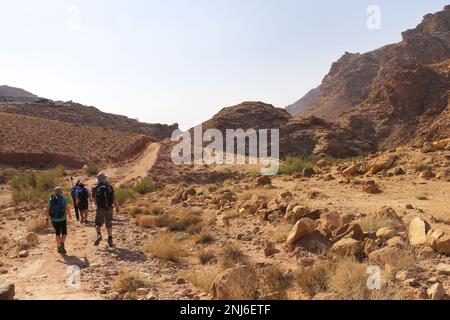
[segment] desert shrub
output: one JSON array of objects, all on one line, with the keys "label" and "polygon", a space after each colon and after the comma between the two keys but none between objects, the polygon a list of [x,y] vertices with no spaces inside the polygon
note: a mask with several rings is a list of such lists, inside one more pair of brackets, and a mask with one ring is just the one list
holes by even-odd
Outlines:
[{"label": "desert shrub", "polygon": [[313,296],[318,293],[323,292],[327,292],[329,289],[329,280],[331,272],[334,270],[334,265],[329,261],[325,260],[323,261],[319,261],[311,267],[301,269],[296,276],[297,283],[299,287],[307,293]]},{"label": "desert shrub", "polygon": [[83,172],[87,175],[97,175],[100,171],[100,169],[98,165],[94,164],[86,164],[83,168]]},{"label": "desert shrub", "polygon": [[197,271],[185,271],[180,273],[180,275],[200,289],[204,292],[209,292],[210,288],[214,281],[217,277],[219,273],[218,270],[201,270]]},{"label": "desert shrub", "polygon": [[118,292],[123,293],[134,293],[138,289],[143,288],[147,288],[151,287],[151,283],[147,280],[143,278],[140,274],[127,271],[128,270],[121,270],[116,280],[113,285],[114,289]]},{"label": "desert shrub", "polygon": [[201,264],[204,265],[216,260],[213,252],[204,250],[200,250],[198,253],[198,258]]},{"label": "desert shrub", "polygon": [[131,200],[135,199],[136,198],[136,194],[133,189],[125,188],[117,188],[119,189],[115,190],[115,196],[116,196],[119,203],[121,205],[125,204]]},{"label": "desert shrub", "polygon": [[337,294],[340,299],[349,300],[365,300],[370,298],[370,291],[367,286],[368,275],[367,272],[367,266],[349,258],[347,258],[335,263],[333,270],[329,276],[328,283],[328,289],[329,291]]},{"label": "desert shrub", "polygon": [[155,185],[152,179],[150,178],[145,178],[141,180],[134,186],[134,190],[138,193],[142,195],[152,192],[155,190]]},{"label": "desert shrub", "polygon": [[279,173],[281,175],[291,175],[298,172],[302,172],[304,169],[309,168],[313,168],[315,165],[316,161],[310,157],[287,156],[280,164]]},{"label": "desert shrub", "polygon": [[184,210],[169,212],[163,214],[155,217],[155,226],[160,227],[167,227],[171,231],[186,231],[193,234],[200,232],[202,227],[201,223],[202,221],[201,214],[202,213],[192,209],[184,209]]},{"label": "desert shrub", "polygon": [[59,166],[46,172],[36,172],[19,174],[10,179],[8,182],[12,189],[12,195],[13,201],[17,204],[23,202],[46,202],[50,194],[57,185],[59,180],[66,174],[63,166]]},{"label": "desert shrub", "polygon": [[150,216],[139,216],[136,221],[136,224],[141,227],[144,228],[150,228],[155,227],[155,221],[154,217]]},{"label": "desert shrub", "polygon": [[233,245],[227,245],[222,251],[220,255],[220,264],[222,269],[224,270],[235,267],[236,265],[240,263],[244,264],[247,260],[246,256],[243,253],[237,246]]},{"label": "desert shrub", "polygon": [[292,226],[287,224],[281,224],[279,225],[274,227],[273,231],[271,232],[269,236],[272,241],[277,242],[285,242],[292,228]]},{"label": "desert shrub", "polygon": [[214,241],[214,238],[210,232],[206,231],[203,231],[196,235],[195,240],[196,244],[203,244],[210,243]]},{"label": "desert shrub", "polygon": [[28,250],[37,246],[38,242],[39,242],[38,237],[35,233],[29,233],[25,239],[20,240],[17,244],[17,252],[19,252],[24,250]]},{"label": "desert shrub", "polygon": [[46,221],[42,218],[36,218],[38,219],[34,219],[27,221],[26,226],[27,231],[30,232],[34,232],[38,233],[43,231],[48,228],[48,225]]},{"label": "desert shrub", "polygon": [[262,271],[262,279],[265,291],[266,291],[266,298],[277,299],[287,299],[287,290],[291,287],[293,280],[293,276],[285,273],[284,271],[277,266],[271,266]]},{"label": "desert shrub", "polygon": [[155,238],[147,242],[144,247],[144,251],[149,253],[153,257],[159,258],[165,260],[175,262],[179,261],[181,257],[183,252],[183,248],[181,244],[177,241],[174,235],[167,235],[167,234]]}]

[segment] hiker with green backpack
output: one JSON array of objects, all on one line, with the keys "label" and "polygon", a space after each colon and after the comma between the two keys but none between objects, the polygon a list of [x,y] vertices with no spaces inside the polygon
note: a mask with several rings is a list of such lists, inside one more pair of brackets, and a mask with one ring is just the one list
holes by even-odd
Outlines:
[{"label": "hiker with green backpack", "polygon": [[69,207],[69,203],[67,198],[63,194],[63,189],[60,187],[56,187],[48,202],[48,214],[46,219],[48,223],[49,219],[50,219],[55,230],[55,236],[57,247],[57,252],[64,255],[67,253],[65,249],[65,243],[67,236],[67,219],[72,219],[72,215]]},{"label": "hiker with green backpack", "polygon": [[106,174],[100,173],[97,177],[97,185],[93,187],[92,191],[92,195],[95,201],[96,205],[96,213],[95,222],[97,233],[97,237],[94,243],[95,246],[98,246],[102,240],[102,236],[101,229],[105,223],[108,235],[108,244],[110,247],[114,247],[112,232],[113,210],[114,205],[118,214],[120,209],[117,197],[115,196],[114,189],[108,182]]}]

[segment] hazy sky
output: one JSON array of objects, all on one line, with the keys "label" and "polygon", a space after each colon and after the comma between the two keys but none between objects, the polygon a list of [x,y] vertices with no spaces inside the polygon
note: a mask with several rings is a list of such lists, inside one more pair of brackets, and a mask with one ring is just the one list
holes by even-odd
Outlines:
[{"label": "hazy sky", "polygon": [[[416,26],[425,14],[441,10],[449,1],[431,0],[378,1],[352,0],[335,1],[323,0],[97,0],[0,0],[0,83],[23,88],[36,94],[56,100],[72,100],[97,107],[104,111],[122,114],[148,122],[179,123],[184,130],[207,119],[223,107],[249,100],[257,100],[284,107],[300,98],[310,89],[318,85],[334,61],[345,52],[365,52],[389,43],[401,41],[400,32]],[[377,4],[381,10],[381,29],[372,30],[367,27],[367,7]]]}]

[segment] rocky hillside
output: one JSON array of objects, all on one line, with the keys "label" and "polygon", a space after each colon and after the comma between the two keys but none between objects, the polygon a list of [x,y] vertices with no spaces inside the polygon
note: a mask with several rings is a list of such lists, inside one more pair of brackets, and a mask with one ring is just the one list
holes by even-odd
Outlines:
[{"label": "rocky hillside", "polygon": [[142,123],[137,120],[124,116],[113,114],[103,112],[93,107],[86,106],[72,102],[57,102],[45,99],[31,102],[0,102],[0,112],[10,113],[60,121],[78,125],[84,125],[112,129],[119,131],[145,135],[154,140],[161,140],[171,136],[172,132],[178,128],[177,124],[170,125]]},{"label": "rocky hillside", "polygon": [[0,102],[9,101],[34,101],[39,99],[37,96],[31,93],[19,88],[9,87],[11,86],[2,85],[4,86],[0,86]]},{"label": "rocky hillside", "polygon": [[320,91],[320,86],[311,90],[304,96],[299,100],[293,104],[286,107],[286,111],[293,115],[297,115],[304,111],[317,97]]},{"label": "rocky hillside", "polygon": [[39,166],[43,167],[63,164],[67,166],[80,167],[87,163],[102,164],[123,161],[143,151],[151,140],[147,136],[88,126],[81,126],[58,121],[5,113],[0,112],[0,162],[4,164]]},{"label": "rocky hillside", "polygon": [[203,123],[203,130],[214,128],[220,129],[225,136],[225,129],[241,129],[246,130],[252,128],[256,130],[261,129],[280,129],[280,152],[282,156],[292,154],[310,155],[313,154],[323,154],[335,157],[351,157],[373,150],[373,146],[366,140],[359,138],[350,131],[334,123],[328,122],[315,117],[303,119],[297,119],[292,116],[285,110],[260,102],[245,102],[241,104],[223,109],[211,119]]},{"label": "rocky hillside", "polygon": [[336,121],[362,138],[371,140],[373,144],[380,148],[385,149],[408,143],[421,144],[426,141],[438,140],[450,136],[450,121],[448,107],[448,93],[450,89],[449,71],[450,47],[450,6],[446,6],[444,10],[435,14],[428,14],[416,28],[402,33],[402,42],[383,47],[377,50],[363,54],[346,53],[343,57],[333,64],[329,73],[324,79],[317,97],[298,115],[302,117],[316,116],[328,120]]}]

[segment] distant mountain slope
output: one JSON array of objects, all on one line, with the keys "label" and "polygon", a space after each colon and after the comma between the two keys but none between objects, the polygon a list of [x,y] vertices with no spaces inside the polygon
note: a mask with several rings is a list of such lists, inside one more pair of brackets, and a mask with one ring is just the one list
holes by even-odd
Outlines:
[{"label": "distant mountain slope", "polygon": [[301,113],[304,110],[315,100],[318,95],[320,91],[320,86],[311,90],[304,96],[299,100],[293,104],[287,107],[286,108],[286,112],[287,111],[292,115],[297,115]]},{"label": "distant mountain slope", "polygon": [[87,163],[102,164],[123,161],[143,151],[151,140],[146,136],[89,126],[81,126],[58,121],[0,112],[0,162],[12,165],[27,165],[35,167],[44,167],[62,164],[68,166],[80,167]]},{"label": "distant mountain slope", "polygon": [[317,96],[309,106],[300,113],[301,117],[315,116],[330,120],[335,120],[344,113],[356,107],[368,99],[370,95],[394,73],[407,65],[415,64],[422,65],[429,65],[443,62],[450,57],[450,6],[446,6],[443,11],[433,14],[427,14],[422,21],[416,28],[402,33],[403,40],[399,43],[386,46],[374,51],[363,54],[355,54],[347,53],[333,64],[330,71],[323,81]]},{"label": "distant mountain slope", "polygon": [[137,120],[129,118],[125,116],[112,114],[103,112],[93,107],[88,107],[77,103],[69,102],[57,102],[45,99],[31,102],[0,102],[0,112],[13,113],[11,114],[25,115],[39,118],[55,120],[74,124],[91,126],[111,129],[120,131],[146,135],[156,141],[161,140],[165,138],[170,137],[173,131],[178,128],[177,124],[170,125],[142,123]]},{"label": "distant mountain slope", "polygon": [[1,86],[0,87],[0,102],[3,101],[33,101],[39,99],[38,96],[35,95],[22,89],[8,86],[4,85],[3,85]]}]

